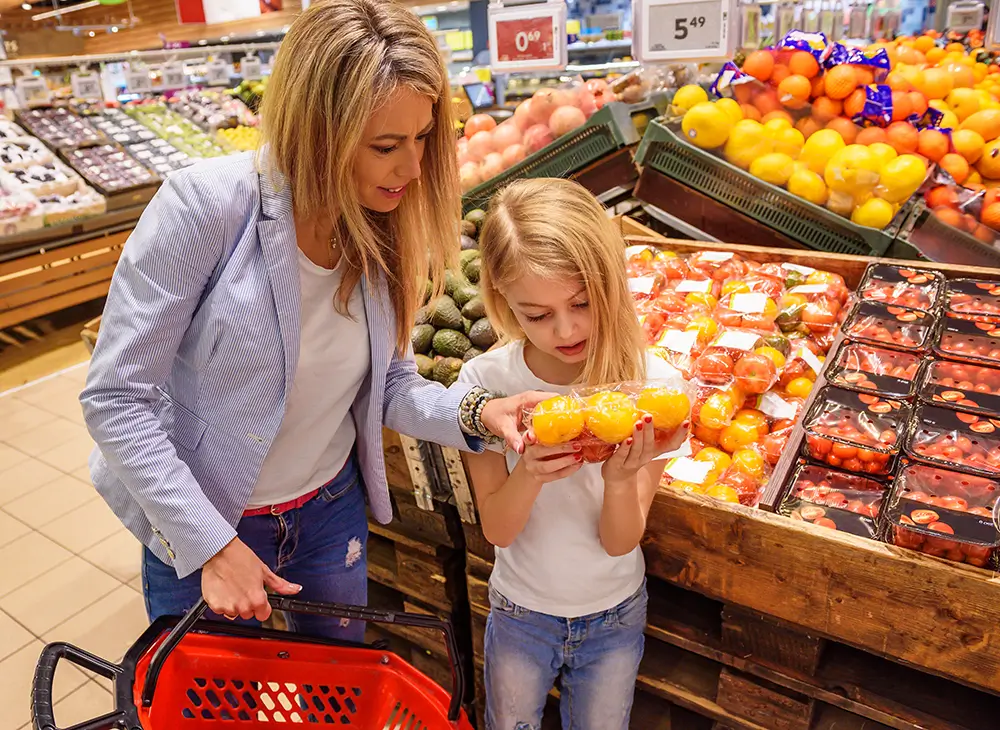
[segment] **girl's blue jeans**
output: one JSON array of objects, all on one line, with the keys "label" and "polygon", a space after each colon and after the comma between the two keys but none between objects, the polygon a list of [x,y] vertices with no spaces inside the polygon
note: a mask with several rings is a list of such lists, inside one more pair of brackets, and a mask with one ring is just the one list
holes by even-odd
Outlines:
[{"label": "girl's blue jeans", "polygon": [[534,612],[514,604],[490,587],[491,610],[485,633],[485,685],[487,698],[486,721],[487,730],[538,730],[548,693],[559,679],[562,730],[627,730],[639,665],[643,652],[648,598],[645,584],[635,594],[610,610],[584,617],[567,619]]}]

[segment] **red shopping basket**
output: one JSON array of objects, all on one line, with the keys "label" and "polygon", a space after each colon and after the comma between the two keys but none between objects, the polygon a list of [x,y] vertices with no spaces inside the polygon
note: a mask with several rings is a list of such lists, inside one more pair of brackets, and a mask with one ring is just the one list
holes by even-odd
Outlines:
[{"label": "red shopping basket", "polygon": [[127,653],[121,664],[115,664],[66,643],[49,644],[43,651],[36,667],[32,692],[32,715],[35,730],[58,730],[53,714],[52,684],[58,662],[63,659],[115,681],[115,711],[76,725],[71,730],[204,730],[219,728],[273,728],[275,723],[304,724],[363,730],[473,730],[461,707],[465,680],[451,623],[427,615],[378,611],[359,607],[305,602],[271,595],[273,609],[439,630],[445,633],[453,679],[452,696],[398,656],[376,647],[201,620],[207,607],[203,600],[182,619],[169,618],[156,621]]}]

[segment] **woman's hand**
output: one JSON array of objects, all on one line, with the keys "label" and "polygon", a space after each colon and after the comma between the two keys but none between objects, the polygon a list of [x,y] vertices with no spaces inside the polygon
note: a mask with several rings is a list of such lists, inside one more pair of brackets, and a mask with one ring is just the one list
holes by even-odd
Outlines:
[{"label": "woman's hand", "polygon": [[518,463],[518,468],[522,468],[531,479],[540,485],[566,478],[577,472],[583,464],[580,448],[578,444],[569,443],[556,446],[543,446],[538,444],[533,432],[529,431],[524,436],[524,448],[522,457]]},{"label": "woman's hand", "polygon": [[670,433],[659,432],[654,429],[651,416],[647,415],[635,423],[633,436],[618,446],[615,452],[602,466],[602,475],[606,484],[616,485],[633,481],[640,470],[661,455],[678,449],[687,438],[689,423],[685,423]]},{"label": "woman's hand", "polygon": [[210,610],[231,620],[236,618],[265,620],[272,614],[265,587],[281,595],[295,595],[303,588],[284,580],[272,572],[256,555],[250,548],[236,537],[205,564],[202,570],[202,593]]},{"label": "woman's hand", "polygon": [[524,439],[521,433],[521,429],[525,412],[529,411],[539,403],[558,394],[530,391],[521,394],[504,398],[499,398],[488,401],[483,408],[481,416],[483,425],[493,434],[504,439],[508,447],[519,454],[524,453],[525,448]]}]

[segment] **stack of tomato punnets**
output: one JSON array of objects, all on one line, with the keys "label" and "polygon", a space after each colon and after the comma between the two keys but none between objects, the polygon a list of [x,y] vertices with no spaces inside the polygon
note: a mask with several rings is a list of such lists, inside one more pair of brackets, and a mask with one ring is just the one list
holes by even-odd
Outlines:
[{"label": "stack of tomato punnets", "polygon": [[802,464],[798,468],[791,482],[791,489],[781,508],[781,512],[794,519],[810,522],[819,526],[845,531],[864,537],[876,537],[878,530],[877,523],[885,493],[885,484],[870,478],[831,470],[809,464]]},{"label": "stack of tomato punnets", "polygon": [[665,485],[755,506],[819,372],[848,307],[849,291],[840,275],[790,264],[760,264],[729,252],[701,252],[685,257],[643,246],[627,251],[631,287],[648,342],[693,382],[691,458],[679,461],[666,469]]}]

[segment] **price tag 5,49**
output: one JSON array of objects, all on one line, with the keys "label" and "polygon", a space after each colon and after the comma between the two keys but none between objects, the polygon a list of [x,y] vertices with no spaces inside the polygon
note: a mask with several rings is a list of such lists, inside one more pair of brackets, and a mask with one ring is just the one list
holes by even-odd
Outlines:
[{"label": "price tag 5,49", "polygon": [[737,17],[735,0],[635,0],[636,45],[634,49],[636,55],[643,61],[706,61],[730,58],[735,50],[736,41],[735,22]]}]

